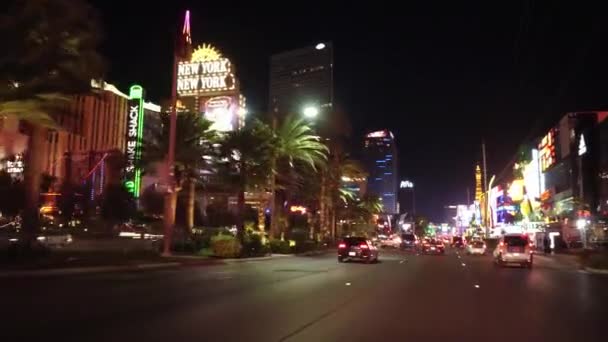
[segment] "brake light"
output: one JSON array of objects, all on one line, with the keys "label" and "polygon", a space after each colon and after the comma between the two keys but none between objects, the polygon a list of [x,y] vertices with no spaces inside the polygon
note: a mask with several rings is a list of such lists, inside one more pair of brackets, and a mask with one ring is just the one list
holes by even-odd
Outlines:
[{"label": "brake light", "polygon": [[346,244],[344,243],[339,243],[338,248],[343,249],[341,248],[346,248]]},{"label": "brake light", "polygon": [[369,249],[369,246],[365,243],[361,243],[359,247],[362,249]]}]

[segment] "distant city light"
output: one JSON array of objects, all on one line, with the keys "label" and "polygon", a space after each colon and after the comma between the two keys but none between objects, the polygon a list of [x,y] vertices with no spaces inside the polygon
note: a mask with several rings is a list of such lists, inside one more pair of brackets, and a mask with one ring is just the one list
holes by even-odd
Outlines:
[{"label": "distant city light", "polygon": [[324,43],[318,43],[315,48],[318,50],[321,50],[325,48],[326,47]]}]

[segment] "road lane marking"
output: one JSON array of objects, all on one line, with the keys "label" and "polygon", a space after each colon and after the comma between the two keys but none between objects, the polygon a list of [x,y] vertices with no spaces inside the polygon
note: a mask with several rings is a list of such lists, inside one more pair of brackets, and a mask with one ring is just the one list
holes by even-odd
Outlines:
[{"label": "road lane marking", "polygon": [[480,288],[480,285],[476,284],[473,286],[476,288]]},{"label": "road lane marking", "polygon": [[346,286],[350,286],[352,284],[350,282],[346,282],[345,284]]},{"label": "road lane marking", "polygon": [[464,267],[467,265],[464,263],[460,264]]}]

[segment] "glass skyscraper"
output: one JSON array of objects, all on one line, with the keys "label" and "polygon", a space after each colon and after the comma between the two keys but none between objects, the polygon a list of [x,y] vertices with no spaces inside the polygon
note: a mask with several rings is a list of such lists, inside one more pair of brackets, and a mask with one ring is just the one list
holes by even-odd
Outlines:
[{"label": "glass skyscraper", "polygon": [[388,214],[398,214],[397,196],[398,185],[398,171],[397,150],[393,134],[387,130],[381,130],[369,133],[365,136],[364,149],[364,160],[368,174],[369,172],[367,193],[371,195],[380,197],[384,208],[384,212]]}]

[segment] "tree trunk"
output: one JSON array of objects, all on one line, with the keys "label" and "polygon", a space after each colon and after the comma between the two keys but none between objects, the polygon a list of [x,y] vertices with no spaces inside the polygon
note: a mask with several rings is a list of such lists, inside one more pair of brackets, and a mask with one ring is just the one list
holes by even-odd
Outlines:
[{"label": "tree trunk", "polygon": [[264,233],[265,229],[265,217],[263,201],[260,201],[257,208],[258,224],[258,228],[261,233]]},{"label": "tree trunk", "polygon": [[47,131],[45,127],[37,125],[31,125],[31,134],[29,138],[28,147],[25,158],[24,182],[25,186],[25,206],[22,218],[24,231],[24,241],[27,246],[31,246],[39,227],[39,210],[41,177],[43,166],[43,156],[45,152],[46,145]]},{"label": "tree trunk", "polygon": [[325,178],[324,174],[321,174],[321,185],[319,203],[319,211],[320,231],[321,233],[325,233],[327,227],[326,222],[326,210],[325,193],[326,191]]},{"label": "tree trunk", "polygon": [[164,228],[163,251],[163,255],[167,256],[171,255],[172,238],[175,222],[175,218],[177,199],[177,191],[174,189],[173,191],[169,192],[165,195],[164,208]]},{"label": "tree trunk", "polygon": [[245,226],[244,222],[245,204],[245,185],[241,184],[238,194],[237,203],[237,237],[239,241],[243,242],[244,238]]},{"label": "tree trunk", "polygon": [[338,236],[337,234],[336,223],[336,214],[335,205],[332,205],[332,208],[330,216],[330,223],[332,234],[332,240],[334,240],[335,241]]},{"label": "tree trunk", "polygon": [[186,226],[187,234],[191,236],[194,223],[195,201],[196,187],[195,189],[196,184],[193,178],[188,178],[188,188],[186,212]]},{"label": "tree trunk", "polygon": [[270,209],[271,213],[270,224],[270,238],[273,239],[278,236],[277,226],[278,214],[276,208],[276,177],[274,171],[277,162],[273,159],[271,171],[270,197]]}]

